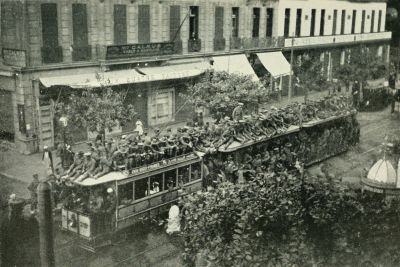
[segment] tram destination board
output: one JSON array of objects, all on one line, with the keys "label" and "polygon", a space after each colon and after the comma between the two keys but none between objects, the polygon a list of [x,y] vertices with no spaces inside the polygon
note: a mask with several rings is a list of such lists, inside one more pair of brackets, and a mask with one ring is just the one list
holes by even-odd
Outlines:
[{"label": "tram destination board", "polygon": [[132,58],[138,57],[155,56],[170,55],[174,53],[174,43],[170,42],[163,42],[159,43],[153,43],[137,44],[117,45],[107,46],[106,59],[111,59]]}]

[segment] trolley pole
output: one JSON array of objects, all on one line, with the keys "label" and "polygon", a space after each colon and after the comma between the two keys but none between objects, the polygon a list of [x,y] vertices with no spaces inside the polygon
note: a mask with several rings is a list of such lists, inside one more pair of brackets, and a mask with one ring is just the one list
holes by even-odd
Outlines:
[{"label": "trolley pole", "polygon": [[41,267],[54,267],[55,265],[54,247],[53,226],[52,210],[51,197],[51,190],[50,185],[46,182],[40,182],[38,189],[38,207],[39,211],[38,215],[39,223],[40,243],[40,247]]}]

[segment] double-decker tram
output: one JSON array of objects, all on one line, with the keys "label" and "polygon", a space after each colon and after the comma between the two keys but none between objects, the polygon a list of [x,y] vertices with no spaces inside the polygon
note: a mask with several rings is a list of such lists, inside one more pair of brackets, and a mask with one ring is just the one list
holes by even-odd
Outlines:
[{"label": "double-decker tram", "polygon": [[202,190],[203,160],[201,154],[192,152],[161,162],[157,162],[151,165],[139,167],[132,170],[131,174],[118,171],[111,172],[98,178],[88,178],[80,182],[75,182],[69,189],[68,196],[64,203],[62,211],[62,229],[75,234],[79,236],[78,240],[80,246],[88,250],[93,251],[100,247],[111,244],[119,232],[131,226],[145,218],[152,218],[169,210],[170,206],[174,203],[183,195]]}]

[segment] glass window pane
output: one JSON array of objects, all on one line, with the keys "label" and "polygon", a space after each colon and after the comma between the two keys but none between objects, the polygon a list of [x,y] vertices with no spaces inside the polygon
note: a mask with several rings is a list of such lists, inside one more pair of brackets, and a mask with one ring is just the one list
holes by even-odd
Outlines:
[{"label": "glass window pane", "polygon": [[148,194],[148,178],[146,178],[136,181],[135,182],[135,200],[143,198]]},{"label": "glass window pane", "polygon": [[119,186],[119,192],[118,190],[119,198],[119,203],[124,204],[129,204],[133,198],[133,182],[132,182],[130,183],[129,183]]},{"label": "glass window pane", "polygon": [[172,170],[165,173],[165,182],[166,190],[169,190],[177,187],[176,178],[176,170]]},{"label": "glass window pane", "polygon": [[191,169],[191,181],[195,181],[196,180],[201,179],[201,164],[200,162],[198,163],[192,164]]},{"label": "glass window pane", "polygon": [[159,175],[155,175],[151,177],[150,178],[150,195],[153,194],[157,194],[155,193],[162,192],[164,190],[163,185],[163,174],[157,174]]},{"label": "glass window pane", "polygon": [[189,166],[184,166],[186,167],[179,168],[178,171],[178,184],[179,186],[183,186],[185,184],[189,183],[190,180],[189,179],[190,170]]}]

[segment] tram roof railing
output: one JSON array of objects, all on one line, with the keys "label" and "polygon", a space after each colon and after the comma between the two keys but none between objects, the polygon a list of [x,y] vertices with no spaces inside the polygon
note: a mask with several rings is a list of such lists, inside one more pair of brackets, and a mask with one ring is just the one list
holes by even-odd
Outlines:
[{"label": "tram roof railing", "polygon": [[198,152],[191,152],[193,153],[183,155],[169,160],[163,163],[159,162],[146,166],[142,166],[133,170],[131,174],[120,171],[113,171],[98,178],[90,177],[82,181],[78,182],[74,181],[73,183],[80,186],[89,187],[108,183],[112,182],[116,182],[119,184],[123,184],[149,176],[155,175],[167,171],[198,162],[202,159],[204,153]]}]

